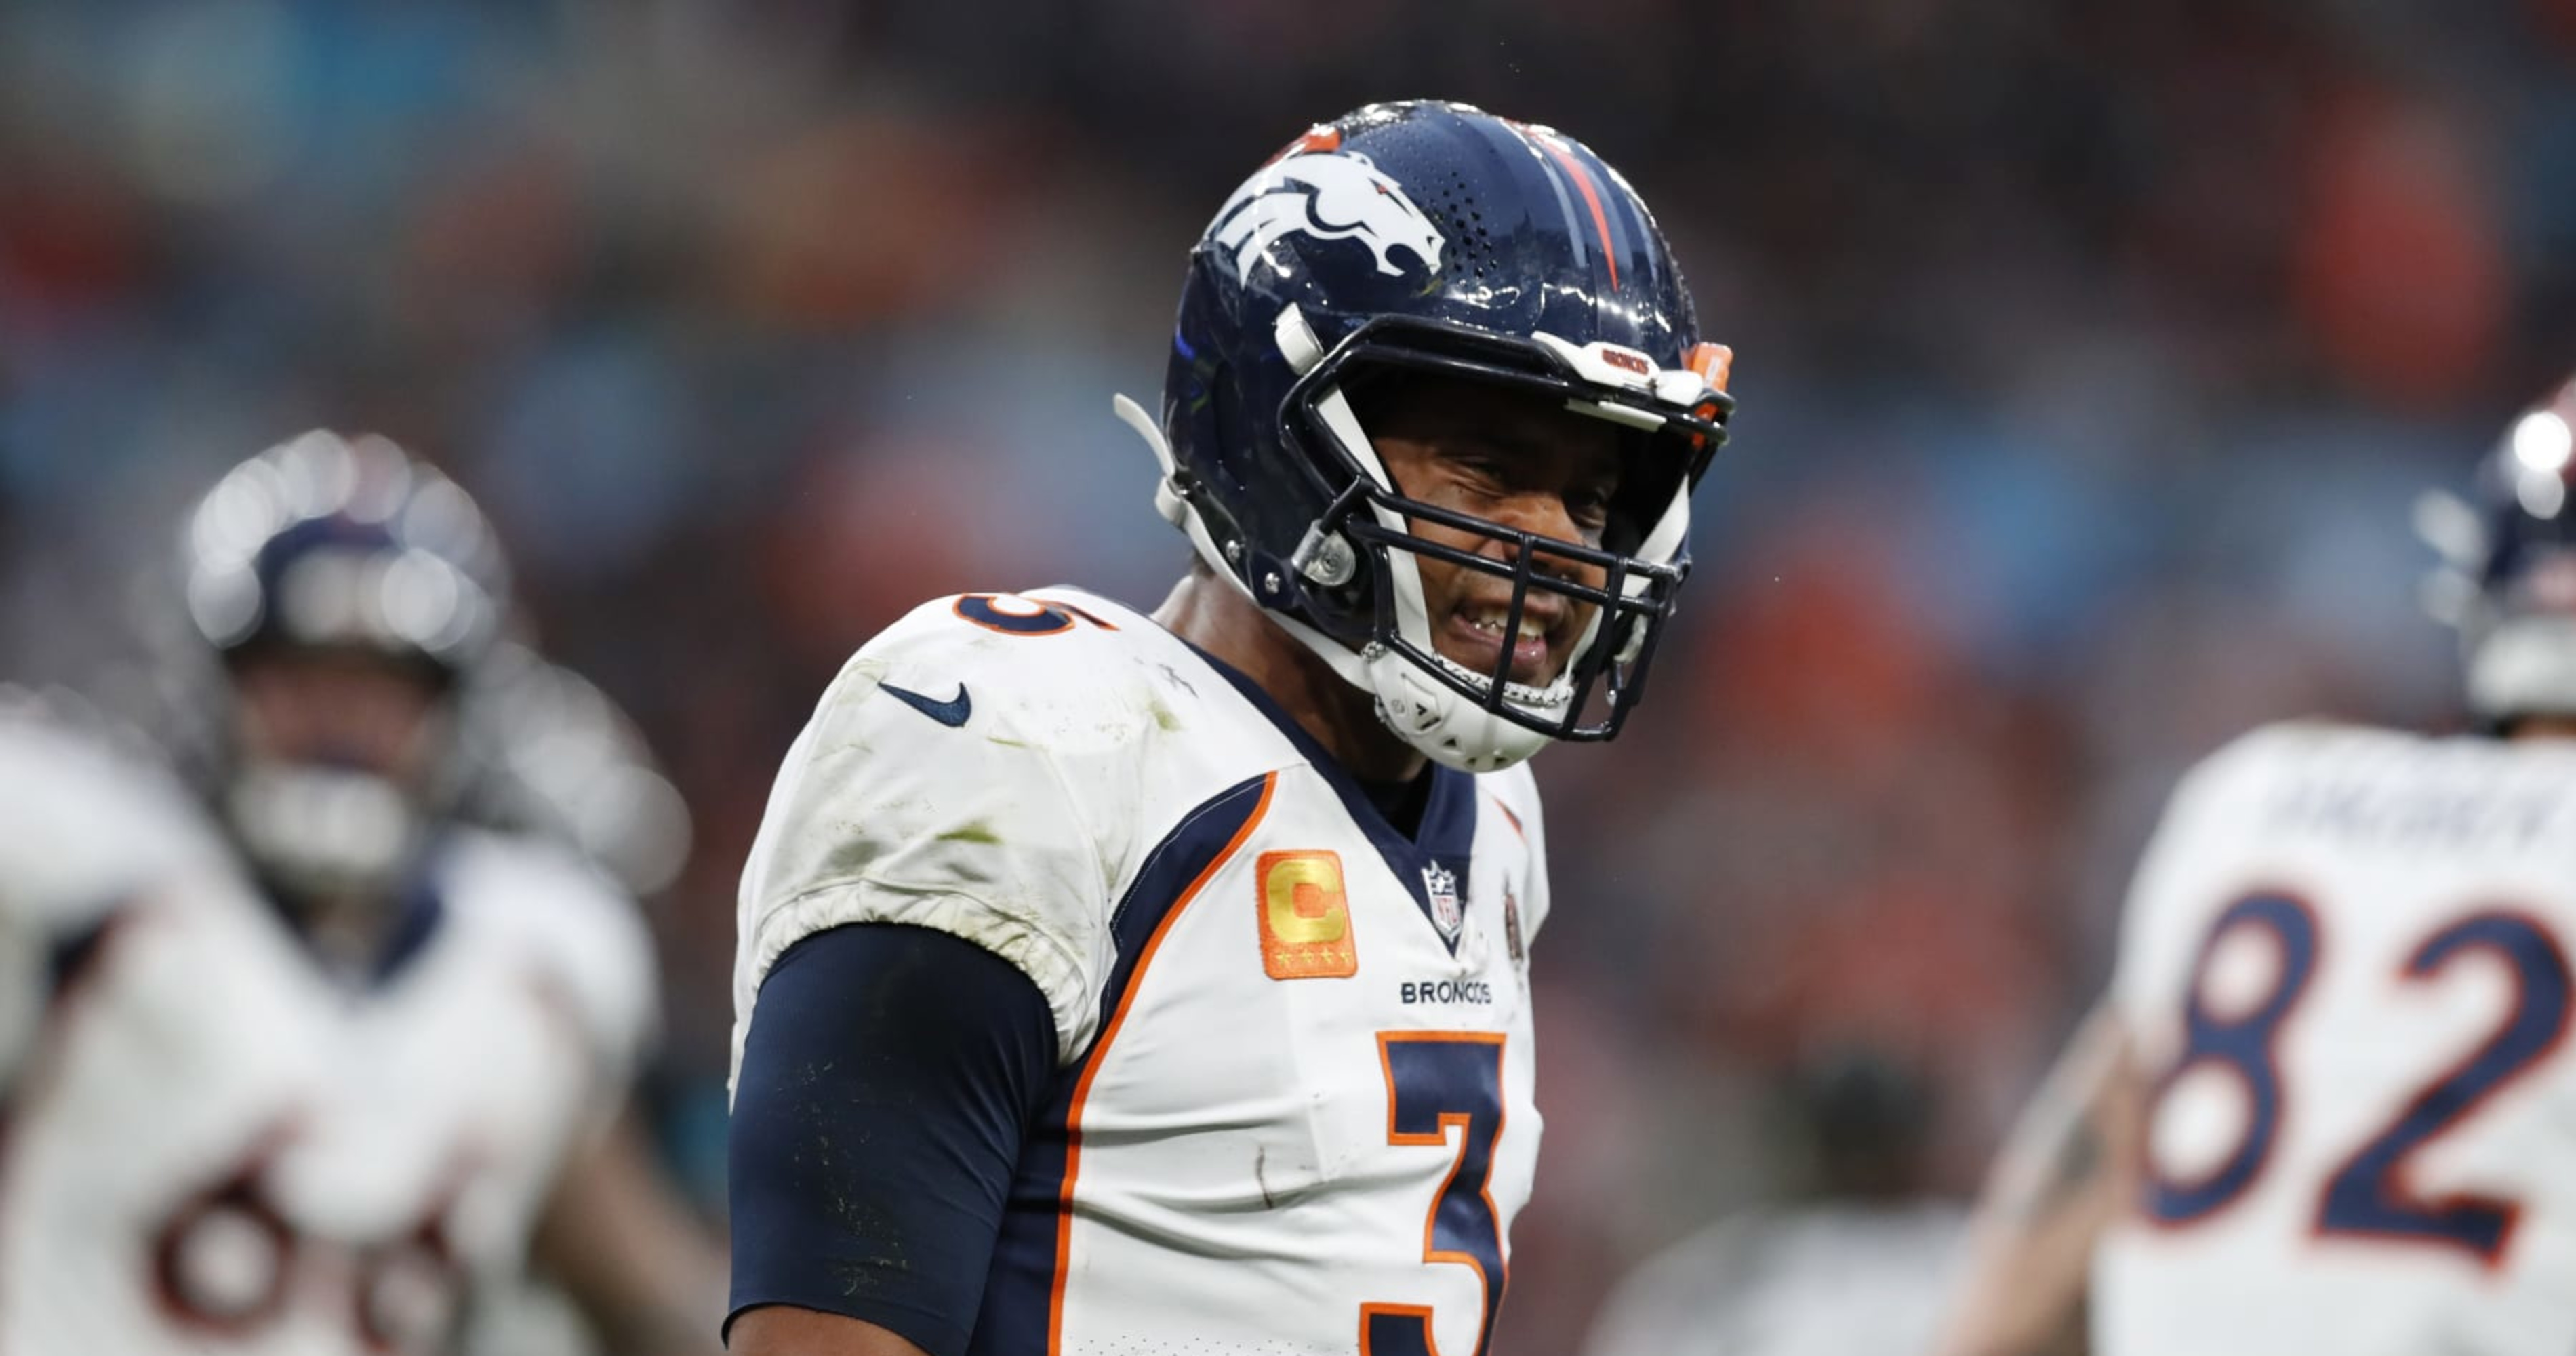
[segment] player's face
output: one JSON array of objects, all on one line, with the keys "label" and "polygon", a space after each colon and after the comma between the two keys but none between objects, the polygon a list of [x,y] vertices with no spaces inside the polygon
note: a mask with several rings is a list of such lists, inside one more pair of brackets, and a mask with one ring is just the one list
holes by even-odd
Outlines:
[{"label": "player's face", "polygon": [[[1613,425],[1565,410],[1561,398],[1458,381],[1410,381],[1397,392],[1373,393],[1365,425],[1400,494],[1547,539],[1599,545],[1620,476],[1620,435]],[[1417,555],[1434,642],[1443,656],[1484,674],[1493,672],[1498,662],[1513,589],[1509,578]],[[1508,672],[1513,682],[1543,687],[1564,672],[1595,607],[1535,589],[1527,594]],[[1515,549],[1504,542],[1417,521],[1412,530],[1429,540],[1508,563]],[[1534,568],[1543,575],[1595,587],[1606,584],[1605,572],[1595,567],[1540,554]]]},{"label": "player's face", "polygon": [[244,754],[266,761],[324,765],[377,774],[404,786],[425,785],[436,758],[441,725],[439,690],[426,676],[411,667],[374,655],[328,651],[298,651],[245,655],[234,665],[238,739]]}]

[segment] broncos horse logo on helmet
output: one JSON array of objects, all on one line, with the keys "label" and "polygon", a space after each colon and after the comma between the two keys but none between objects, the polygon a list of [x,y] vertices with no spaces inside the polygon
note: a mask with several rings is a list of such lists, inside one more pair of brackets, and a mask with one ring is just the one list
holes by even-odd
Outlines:
[{"label": "broncos horse logo on helmet", "polygon": [[1325,239],[1356,239],[1371,248],[1380,274],[1401,275],[1390,254],[1397,249],[1409,250],[1427,269],[1438,270],[1444,238],[1396,181],[1377,168],[1364,154],[1338,149],[1339,139],[1329,128],[1308,134],[1285,155],[1246,181],[1220,210],[1208,234],[1219,247],[1232,251],[1240,284],[1274,241],[1294,231]]},{"label": "broncos horse logo on helmet", "polygon": [[[1383,723],[1428,758],[1474,773],[1513,765],[1553,739],[1608,740],[1643,697],[1645,675],[1688,565],[1688,497],[1726,435],[1728,351],[1701,341],[1687,288],[1651,215],[1628,183],[1578,142],[1461,104],[1412,102],[1368,106],[1300,137],[1231,195],[1192,252],[1158,421],[1121,396],[1117,410],[1153,447],[1164,471],[1157,507],[1189,536],[1200,558],[1353,685],[1372,695]],[[1393,482],[1345,392],[1393,371],[1541,393],[1619,430],[1621,474],[1598,543],[1551,539],[1411,499]],[[1493,671],[1478,671],[1438,653],[1417,560],[1424,556],[1508,579],[1514,600]],[[1543,687],[1509,681],[1509,665],[1528,599],[1545,593],[1591,613],[1562,673]],[[1482,541],[1473,552],[1422,536],[1417,522]],[[1397,268],[1392,252],[1409,251],[1422,267]]]}]

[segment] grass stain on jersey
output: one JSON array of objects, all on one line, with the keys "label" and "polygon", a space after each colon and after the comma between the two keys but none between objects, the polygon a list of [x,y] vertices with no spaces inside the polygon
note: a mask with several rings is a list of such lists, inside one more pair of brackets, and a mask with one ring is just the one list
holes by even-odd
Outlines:
[{"label": "grass stain on jersey", "polygon": [[937,835],[936,842],[959,842],[983,845],[998,846],[1003,841],[998,833],[988,822],[979,820]]},{"label": "grass stain on jersey", "polygon": [[847,825],[821,868],[829,879],[857,879],[882,855],[878,847],[864,838],[857,825]]}]

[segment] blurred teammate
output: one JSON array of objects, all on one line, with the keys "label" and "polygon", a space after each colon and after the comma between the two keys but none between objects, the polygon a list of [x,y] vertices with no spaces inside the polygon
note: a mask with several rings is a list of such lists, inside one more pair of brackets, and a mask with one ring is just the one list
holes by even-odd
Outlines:
[{"label": "blurred teammate", "polygon": [[1688,495],[1722,437],[1726,351],[1702,343],[1677,267],[1634,191],[1577,142],[1455,104],[1368,107],[1295,140],[1226,201],[1191,256],[1159,427],[1121,401],[1163,464],[1158,506],[1196,548],[1194,569],[1152,616],[1070,588],[929,602],[858,651],[789,755],[743,883],[737,982],[733,1347],[739,1353],[1484,1353],[1505,1293],[1508,1225],[1527,1196],[1538,1142],[1525,953],[1549,911],[1542,819],[1524,760],[1554,739],[1608,739],[1633,709],[1684,569]]},{"label": "blurred teammate", "polygon": [[2322,724],[2282,724],[2247,735],[2194,770],[2178,790],[2133,884],[2114,986],[2007,1148],[1984,1206],[1973,1270],[1944,1351],[1960,1356],[2096,1351],[2116,1356],[2563,1354],[2576,1342],[2576,1065],[2568,1056],[2576,902],[2576,596],[2576,532],[2569,529],[2572,386],[2519,419],[2483,474],[2484,511],[2432,504],[2425,524],[2462,574],[2449,593],[2462,632],[2469,704],[2487,733],[2454,739]]},{"label": "blurred teammate", "polygon": [[666,1308],[696,1301],[682,1247],[655,1259],[651,1239],[615,1239],[562,1215],[599,1216],[627,1197],[611,1124],[652,1011],[651,955],[632,903],[576,856],[536,841],[465,829],[442,819],[458,773],[455,690],[498,633],[504,588],[496,550],[477,510],[453,485],[384,442],[311,433],[237,467],[199,506],[188,537],[190,615],[223,658],[224,698],[212,812],[160,768],[81,729],[22,707],[0,719],[0,966],[7,974],[0,1082],[9,1102],[0,1201],[0,1348],[19,1353],[456,1351],[478,1295],[514,1280],[541,1225],[592,1251],[566,1274],[577,1285],[618,1262],[659,1268],[651,1278],[591,1288],[621,1352],[706,1349]]}]

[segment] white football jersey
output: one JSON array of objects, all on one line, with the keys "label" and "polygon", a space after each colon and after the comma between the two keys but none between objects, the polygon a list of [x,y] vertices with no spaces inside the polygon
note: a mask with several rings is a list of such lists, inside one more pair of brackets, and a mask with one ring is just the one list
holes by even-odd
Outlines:
[{"label": "white football jersey", "polygon": [[648,1018],[652,971],[638,916],[589,871],[536,846],[469,834],[450,840],[407,905],[387,969],[363,988],[330,980],[243,875],[194,802],[154,768],[22,715],[0,715],[0,958],[18,1035],[0,1046],[0,1351],[37,1356],[203,1352],[348,1354],[445,1351],[474,1283],[517,1268],[530,1224],[566,1151],[625,1075]]},{"label": "white football jersey", "polygon": [[2135,1215],[2107,1236],[2094,1261],[2095,1348],[2112,1356],[2219,1356],[2315,1352],[2346,1356],[2564,1356],[2576,1341],[2576,1062],[2567,1049],[2576,930],[2576,747],[2287,724],[2256,732],[2209,759],[2180,788],[2133,886],[2113,999],[2151,1080],[2147,1184]]},{"label": "white football jersey", "polygon": [[1143,616],[1084,592],[1051,590],[1031,595],[968,595],[925,605],[862,648],[833,683],[784,767],[743,882],[737,986],[737,1057],[765,972],[798,938],[845,923],[884,922],[937,928],[984,946],[1029,974],[1052,1010],[1060,1050],[1054,1102],[1025,1144],[971,1351],[1079,1356],[1483,1353],[1505,1288],[1508,1226],[1528,1196],[1539,1137],[1525,955],[1548,906],[1536,788],[1525,769],[1474,777],[1437,768],[1417,838],[1399,836],[1349,777],[1255,690]]}]

